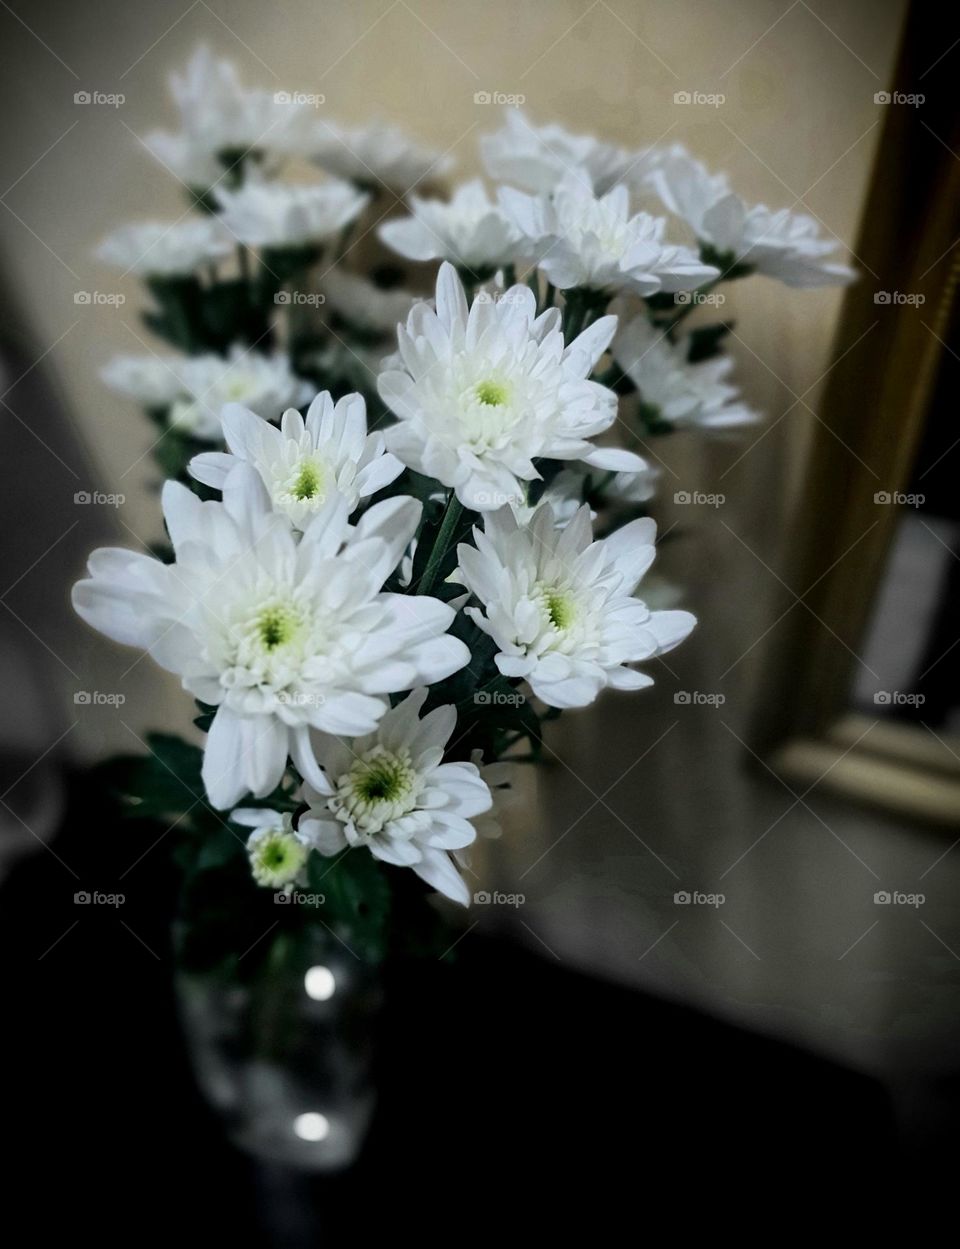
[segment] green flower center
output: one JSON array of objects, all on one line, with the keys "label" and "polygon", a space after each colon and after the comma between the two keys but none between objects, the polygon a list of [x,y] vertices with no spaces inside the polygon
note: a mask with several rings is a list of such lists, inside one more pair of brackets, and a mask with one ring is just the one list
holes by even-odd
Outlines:
[{"label": "green flower center", "polygon": [[255,881],[261,886],[278,887],[291,883],[305,864],[308,852],[306,848],[287,827],[277,827],[255,837],[249,847],[250,864]]},{"label": "green flower center", "polygon": [[489,406],[502,406],[508,401],[509,395],[508,389],[503,383],[489,378],[477,384],[475,390],[476,397],[480,403]]},{"label": "green flower center", "polygon": [[389,758],[381,758],[367,766],[354,781],[354,792],[364,800],[371,802],[395,802],[407,788],[408,776],[408,769],[395,759]]},{"label": "green flower center", "polygon": [[300,467],[299,471],[291,487],[291,494],[299,501],[312,499],[319,493],[322,485],[322,475],[317,464],[311,461],[305,461]]},{"label": "green flower center", "polygon": [[395,753],[377,745],[356,761],[347,773],[339,777],[336,793],[329,804],[339,819],[352,825],[363,836],[372,836],[382,831],[387,824],[406,815],[416,807],[421,781],[405,748]]},{"label": "green flower center", "polygon": [[288,608],[278,605],[272,605],[263,609],[256,620],[256,631],[261,643],[267,650],[272,651],[290,642],[295,634],[299,618]]},{"label": "green flower center", "polygon": [[544,607],[551,623],[555,628],[562,631],[572,624],[575,614],[575,608],[570,599],[560,591],[553,589],[544,590],[543,599]]}]

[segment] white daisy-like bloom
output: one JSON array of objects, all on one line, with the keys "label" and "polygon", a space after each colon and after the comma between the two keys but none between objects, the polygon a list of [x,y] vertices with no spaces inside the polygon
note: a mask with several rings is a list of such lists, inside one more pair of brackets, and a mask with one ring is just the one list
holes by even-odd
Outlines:
[{"label": "white daisy-like bloom", "polygon": [[101,380],[111,389],[142,404],[146,408],[165,408],[187,393],[186,385],[180,374],[184,361],[181,357],[164,358],[151,354],[122,354],[112,358],[100,371]]},{"label": "white daisy-like bloom", "polygon": [[226,357],[208,354],[188,358],[179,363],[179,375],[184,385],[184,395],[173,404],[168,419],[170,426],[199,439],[218,442],[222,439],[221,412],[226,403],[241,404],[266,420],[276,420],[286,409],[304,405],[313,393],[312,385],[293,374],[288,356],[281,351],[267,356],[235,344]]},{"label": "white daisy-like bloom", "polygon": [[629,190],[622,183],[599,197],[580,181],[568,176],[548,195],[532,196],[508,187],[499,190],[501,204],[523,235],[526,253],[558,289],[577,287],[609,292],[630,291],[639,295],[693,290],[719,276],[717,268],[704,263],[693,249],[666,241],[667,220],[641,212],[631,215]]},{"label": "white daisy-like bloom", "polygon": [[564,529],[558,530],[550,504],[540,507],[527,526],[520,526],[509,507],[484,518],[484,530],[474,529],[476,548],[462,543],[458,549],[460,575],[482,606],[465,608],[468,615],[500,647],[495,659],[499,671],[509,678],[525,678],[535,696],[551,707],[566,708],[589,705],[606,686],[631,691],[653,684],[652,678],[627,666],[666,653],[688,636],[696,620],[684,611],[652,612],[633,592],[654,558],[655,522],[647,518],[633,521],[602,540],[593,541],[588,507],[583,506]]},{"label": "white daisy-like bloom", "polygon": [[419,688],[384,715],[374,733],[348,742],[326,737],[316,750],[328,782],[320,790],[305,788],[309,809],[299,820],[299,834],[323,855],[332,856],[348,848],[364,847],[383,862],[409,868],[436,890],[462,905],[468,905],[469,893],[449,854],[468,846],[477,836],[472,820],[492,808],[492,794],[473,763],[443,762],[444,750],[456,724],[456,708],[451,705],[442,706],[419,718],[429,691]]},{"label": "white daisy-like bloom", "polygon": [[398,321],[405,320],[418,296],[402,288],[381,288],[366,278],[348,271],[337,265],[324,274],[322,284],[327,306],[358,329],[372,333],[393,335]]},{"label": "white daisy-like bloom", "polygon": [[228,451],[203,453],[190,460],[189,471],[194,478],[221,491],[228,489],[229,475],[246,462],[254,467],[264,483],[274,508],[286,516],[294,528],[302,531],[335,491],[344,497],[351,513],[362,500],[392,482],[404,470],[400,461],[385,451],[383,433],[367,433],[365,401],[360,394],[350,394],[334,403],[328,391],[315,396],[304,419],[294,408],[285,411],[279,428],[239,404],[226,404],[221,415],[223,434]]},{"label": "white daisy-like bloom", "polygon": [[422,181],[440,177],[452,167],[453,159],[410,138],[399,126],[374,120],[366,125],[351,128],[322,123],[314,143],[313,158],[321,167],[338,176],[374,189],[385,187],[404,195]]},{"label": "white daisy-like bloom", "polygon": [[203,264],[217,261],[232,253],[235,244],[216,218],[204,216],[187,218],[177,222],[147,221],[123,226],[105,238],[95,252],[99,259],[126,272],[148,277],[175,277],[190,275]]},{"label": "white daisy-like bloom", "polygon": [[193,189],[205,190],[221,178],[227,165],[247,154],[270,168],[283,156],[309,153],[317,117],[313,108],[290,93],[245,87],[233,62],[216,56],[203,44],[195,50],[183,73],[175,72],[169,78],[170,93],[180,115],[180,132],[153,131],[145,143],[154,156]]},{"label": "white daisy-like bloom", "polygon": [[458,187],[448,202],[411,195],[409,201],[412,215],[408,218],[395,219],[382,224],[377,231],[381,240],[401,256],[414,261],[445,260],[477,273],[491,272],[516,259],[519,230],[496,203],[492,202],[482,182],[473,180]]},{"label": "white daisy-like bloom", "polygon": [[343,181],[333,180],[317,184],[300,184],[248,179],[237,192],[218,188],[216,195],[224,225],[238,240],[251,247],[287,248],[301,247],[326,241],[359,216],[369,201],[369,196]]},{"label": "white daisy-like bloom", "polygon": [[310,845],[292,826],[292,816],[288,813],[281,814],[267,808],[239,808],[231,812],[230,819],[234,822],[254,830],[247,840],[247,853],[255,883],[262,887],[288,891],[300,880],[310,851]]},{"label": "white daisy-like bloom", "polygon": [[739,388],[725,380],[734,367],[733,359],[725,353],[693,364],[687,361],[688,341],[683,337],[675,344],[641,314],[619,330],[613,344],[614,360],[636,386],[642,403],[651,411],[650,415],[668,424],[720,429],[751,423],[758,419],[757,413],[741,400]]},{"label": "white daisy-like bloom", "polygon": [[598,193],[603,193],[627,176],[640,177],[645,165],[645,157],[599,140],[595,136],[573,134],[558,124],[535,126],[520,109],[508,108],[505,113],[504,125],[499,131],[480,137],[480,149],[486,170],[491,177],[536,194],[549,194],[563,179],[571,176]]},{"label": "white daisy-like bloom", "polygon": [[725,175],[714,175],[681,148],[673,149],[650,175],[649,182],[667,208],[683,220],[723,271],[742,264],[757,272],[780,280],[789,286],[803,288],[851,281],[857,274],[849,267],[825,259],[837,251],[838,241],[820,237],[818,221],[805,214],[795,214],[786,209],[775,211],[762,204],[750,207],[731,190]]},{"label": "white daisy-like bloom", "polygon": [[617,323],[614,317],[601,317],[569,344],[564,343],[557,308],[537,316],[534,294],[524,285],[513,286],[498,299],[477,298],[469,309],[464,290],[452,264],[441,265],[436,287],[436,309],[419,302],[398,330],[398,365],[379,375],[379,394],[400,420],[385,431],[387,447],[406,465],[454,490],[462,505],[485,512],[524,498],[523,482],[541,477],[533,461],[538,457],[581,461],[617,471],[642,468],[641,458],[621,449],[596,447],[589,440],[610,427],[616,419],[617,399],[613,392],[587,378],[612,338]]},{"label": "white daisy-like bloom", "polygon": [[234,807],[247,791],[260,798],[270,793],[283,778],[289,754],[304,780],[324,786],[311,746],[310,729],[355,736],[374,731],[386,708],[383,695],[442,680],[469,662],[469,648],[446,632],[455,614],[449,606],[431,597],[381,592],[420,522],[421,504],[408,497],[393,497],[369,508],[355,527],[349,526],[347,501],[333,494],[298,541],[285,517],[276,513],[255,470],[246,464],[232,474],[223,502],[204,502],[180,483],[166,482],[163,494],[164,517],[176,559],[169,565],[142,553],[118,549],[98,549],[89,560],[89,577],[73,587],[73,605],[82,619],[115,641],[144,649],[164,668],[181,676],[184,689],[217,709],[207,737],[202,774],[208,798],[216,808]]}]

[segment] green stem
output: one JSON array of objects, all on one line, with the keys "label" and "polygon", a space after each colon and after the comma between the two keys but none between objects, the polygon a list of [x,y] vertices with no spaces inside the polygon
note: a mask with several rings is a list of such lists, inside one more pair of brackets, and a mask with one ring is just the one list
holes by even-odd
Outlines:
[{"label": "green stem", "polygon": [[451,493],[442,522],[431,552],[423,575],[417,588],[420,594],[429,595],[437,579],[444,559],[449,549],[453,537],[460,523],[464,509],[454,493]]}]

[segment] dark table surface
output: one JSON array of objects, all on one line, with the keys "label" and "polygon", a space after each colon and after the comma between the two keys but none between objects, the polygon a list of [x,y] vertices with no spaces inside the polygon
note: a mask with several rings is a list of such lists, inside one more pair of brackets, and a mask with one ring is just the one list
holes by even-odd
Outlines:
[{"label": "dark table surface", "polygon": [[347,1244],[387,1230],[484,1239],[571,1238],[577,1225],[602,1242],[625,1229],[642,1236],[645,1227],[763,1227],[757,1212],[774,1201],[780,1225],[841,1207],[855,1212],[861,1232],[876,1221],[887,1226],[920,1180],[929,1192],[935,1159],[907,1157],[898,1140],[889,1098],[879,1083],[785,1044],[747,1033],[693,1011],[585,976],[504,940],[464,939],[457,972],[430,963],[395,968],[389,978],[380,1038],[378,1109],[360,1161],[347,1174],[324,1178],[254,1163],[230,1147],[195,1087],[174,1009],[168,941],[171,877],[160,856],[127,876],[124,912],[72,906],[78,876],[102,889],[132,861],[124,830],[101,824],[77,787],[69,818],[51,848],[19,863],[0,889],[0,927],[6,1003],[5,1124],[17,1181],[7,1171],[7,1206],[25,1198],[38,1243],[48,1243],[56,1223],[105,1245],[173,1234],[193,1245],[202,1236],[239,1246]]}]

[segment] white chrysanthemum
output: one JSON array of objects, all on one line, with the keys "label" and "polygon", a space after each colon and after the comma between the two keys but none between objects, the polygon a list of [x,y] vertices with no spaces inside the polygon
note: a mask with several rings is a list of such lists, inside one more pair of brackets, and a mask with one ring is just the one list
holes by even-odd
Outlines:
[{"label": "white chrysanthemum", "polygon": [[190,357],[179,364],[179,375],[184,384],[185,396],[175,402],[168,417],[170,425],[201,440],[220,441],[222,434],[220,419],[222,408],[229,403],[240,403],[266,420],[276,420],[288,407],[299,407],[306,403],[313,392],[312,385],[293,374],[287,354],[263,355],[236,345],[226,358],[213,354]]},{"label": "white chrysanthemum", "polygon": [[653,679],[626,666],[668,652],[688,635],[696,621],[688,612],[652,612],[632,593],[654,558],[655,523],[647,518],[631,522],[603,540],[593,541],[588,507],[582,507],[564,530],[557,530],[551,507],[540,507],[526,528],[520,526],[509,508],[485,517],[484,530],[474,529],[476,548],[463,544],[457,549],[461,576],[483,608],[467,607],[466,612],[500,647],[494,662],[506,677],[526,679],[535,695],[549,705],[564,708],[588,705],[604,687],[632,690],[651,685]]},{"label": "white chrysanthemum", "polygon": [[334,403],[328,391],[314,397],[305,419],[293,408],[284,413],[280,429],[242,406],[230,403],[223,409],[221,421],[228,452],[211,452],[198,455],[190,462],[189,471],[196,479],[212,487],[225,491],[231,471],[248,462],[258,471],[275,509],[285,514],[294,527],[301,531],[334,491],[345,497],[351,513],[360,501],[392,482],[403,470],[402,463],[385,451],[383,433],[367,433],[365,401],[360,394],[349,394]]},{"label": "white chrysanthemum", "polygon": [[375,733],[346,743],[330,737],[318,745],[318,756],[328,781],[319,791],[305,790],[310,809],[299,820],[299,834],[327,857],[350,847],[366,847],[378,859],[397,866],[408,866],[432,887],[457,902],[468,905],[469,894],[449,855],[473,842],[477,833],[471,820],[492,808],[492,794],[472,762],[443,762],[444,749],[456,725],[456,709],[453,705],[442,706],[419,719],[428,691],[420,688],[384,715]]},{"label": "white chrysanthemum", "polygon": [[310,729],[354,735],[372,731],[385,710],[383,695],[444,679],[470,661],[467,646],[446,633],[455,612],[431,597],[383,593],[381,587],[396,567],[420,520],[420,504],[402,496],[371,506],[354,529],[348,524],[346,500],[333,494],[297,542],[286,518],[274,512],[257,473],[243,465],[232,476],[223,502],[202,503],[188,488],[169,481],[163,489],[164,516],[177,561],[168,565],[141,553],[116,549],[96,550],[89,563],[90,578],[74,586],[72,603],[82,618],[113,640],[146,649],[161,666],[180,675],[185,689],[217,710],[207,740],[202,772],[210,803],[219,808],[233,807],[247,790],[262,798],[281,781],[289,754],[304,777],[322,785],[310,742]]},{"label": "white chrysanthemum", "polygon": [[665,241],[666,220],[640,212],[631,216],[629,191],[621,184],[599,197],[575,178],[565,178],[551,195],[529,196],[510,188],[500,188],[501,204],[524,236],[526,251],[558,289],[578,287],[610,292],[629,291],[645,297],[660,292],[690,291],[717,277],[719,270],[703,263],[693,249]]},{"label": "white chrysanthemum", "polygon": [[103,240],[96,252],[99,259],[122,270],[149,277],[177,277],[191,274],[202,264],[216,261],[230,254],[235,244],[216,219],[207,216],[187,218],[173,223],[152,221],[130,224],[120,228]]},{"label": "white chrysanthemum", "polygon": [[359,330],[386,335],[394,333],[398,321],[405,320],[418,296],[402,288],[381,288],[366,278],[346,270],[339,265],[331,268],[323,275],[322,284],[327,306]]},{"label": "white chrysanthemum", "polygon": [[231,812],[230,819],[236,823],[254,829],[247,842],[247,851],[253,877],[258,885],[275,889],[289,889],[300,879],[310,851],[310,845],[292,828],[292,816],[288,813],[281,814],[265,808],[240,808]]},{"label": "white chrysanthemum", "polygon": [[239,240],[250,247],[293,248],[324,242],[357,218],[369,201],[369,196],[345,182],[333,180],[318,184],[302,184],[248,180],[238,191],[217,190],[216,195],[225,227]]},{"label": "white chrysanthemum", "polygon": [[742,401],[737,387],[724,380],[734,367],[732,357],[721,355],[693,364],[687,362],[688,343],[685,338],[673,344],[663,331],[654,327],[645,316],[638,316],[619,330],[612,346],[616,362],[637,387],[641,400],[655,418],[671,424],[718,428],[732,427],[757,421],[757,414]]},{"label": "white chrysanthemum", "polygon": [[170,92],[180,115],[180,132],[156,131],[147,136],[146,146],[172,173],[197,191],[205,190],[220,179],[228,165],[246,154],[271,168],[283,156],[309,153],[317,120],[313,108],[288,93],[244,87],[234,63],[215,56],[202,44],[193,54],[183,74],[175,72],[170,76]]},{"label": "white chrysanthemum", "polygon": [[491,272],[516,259],[519,231],[497,204],[492,201],[480,180],[473,180],[456,189],[449,202],[410,197],[411,216],[386,222],[378,228],[379,237],[398,254],[414,261],[445,260],[476,273]]},{"label": "white chrysanthemum", "polygon": [[187,393],[186,384],[180,375],[184,362],[180,357],[163,358],[152,354],[138,355],[123,354],[113,357],[100,371],[101,380],[111,389],[137,401],[148,408],[165,408]]},{"label": "white chrysanthemum", "polygon": [[465,507],[486,511],[525,497],[521,483],[540,478],[533,461],[538,457],[585,461],[602,468],[630,471],[644,463],[628,451],[596,447],[588,440],[610,427],[616,418],[617,396],[587,377],[610,343],[617,319],[603,316],[571,343],[564,345],[557,308],[536,316],[536,299],[526,286],[514,286],[497,300],[477,298],[470,309],[454,267],[444,262],[437,279],[436,312],[424,302],[416,305],[398,331],[400,368],[390,368],[379,377],[380,396],[401,420],[386,430],[386,445],[404,464],[454,490]]},{"label": "white chrysanthemum", "polygon": [[818,223],[812,217],[784,210],[774,211],[763,205],[748,207],[741,198],[731,191],[725,175],[711,175],[703,164],[689,156],[682,148],[675,148],[659,164],[648,179],[667,208],[686,222],[702,245],[706,245],[724,271],[735,265],[745,265],[794,287],[810,287],[850,281],[856,274],[848,266],[826,261],[826,257],[837,251],[837,240],[820,238]]},{"label": "white chrysanthemum", "polygon": [[363,126],[348,129],[324,122],[314,147],[313,157],[321,167],[343,178],[376,189],[383,186],[404,195],[421,181],[439,177],[450,169],[453,163],[451,158],[416,141],[395,125],[375,121]]},{"label": "white chrysanthemum", "polygon": [[491,177],[537,194],[550,193],[566,177],[575,177],[586,186],[602,194],[627,175],[638,176],[644,165],[644,157],[602,141],[590,135],[574,135],[558,124],[534,126],[520,109],[509,108],[505,114],[505,124],[499,131],[480,137],[480,148],[485,166]]}]

